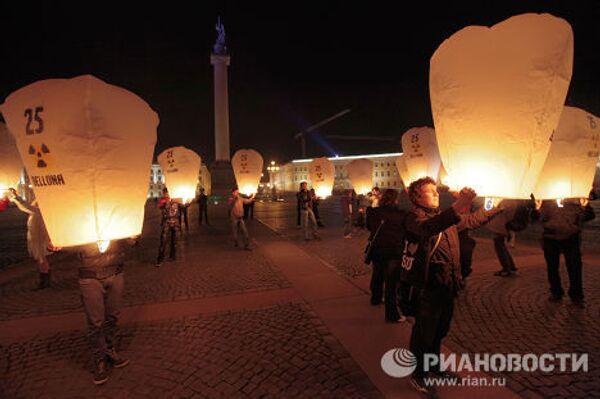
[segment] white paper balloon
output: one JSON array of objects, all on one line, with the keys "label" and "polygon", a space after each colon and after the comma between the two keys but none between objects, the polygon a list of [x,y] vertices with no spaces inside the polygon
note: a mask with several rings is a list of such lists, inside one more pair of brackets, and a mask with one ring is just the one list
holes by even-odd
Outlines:
[{"label": "white paper balloon", "polygon": [[165,178],[165,182],[171,198],[177,198],[182,199],[184,203],[188,203],[195,197],[201,166],[201,157],[193,151],[181,146],[169,148],[158,155],[158,159],[161,169]]},{"label": "white paper balloon", "polygon": [[402,144],[403,154],[407,170],[406,181],[407,186],[414,181],[424,177],[430,177],[435,180],[437,180],[441,163],[434,129],[427,127],[411,128],[404,133],[401,140]]},{"label": "white paper balloon", "polygon": [[409,178],[409,173],[408,169],[406,165],[406,158],[404,153],[397,157],[395,163],[396,163],[396,167],[399,175],[402,180],[404,186],[406,189],[410,185],[411,181]]},{"label": "white paper balloon", "polygon": [[263,168],[263,158],[259,153],[251,149],[239,149],[234,155],[231,162],[240,194],[251,195],[256,193],[260,181]]},{"label": "white paper balloon", "polygon": [[308,166],[309,176],[312,186],[315,190],[315,193],[318,197],[325,198],[331,195],[333,187],[335,175],[335,167],[332,161],[325,157],[316,158],[311,161]]},{"label": "white paper balloon", "polygon": [[442,161],[448,173],[452,189],[470,186],[483,196],[510,198],[529,198],[542,168],[550,146],[549,138],[558,124],[571,78],[573,53],[573,34],[570,26],[565,20],[546,14],[523,14],[508,19],[492,27],[470,26],[459,31],[443,42],[432,56],[430,63],[430,94],[436,134]]},{"label": "white paper balloon", "polygon": [[55,79],[39,81],[16,91],[7,98],[1,109],[11,133],[15,136],[18,148],[29,175],[47,229],[54,245],[64,247],[123,238],[141,234],[149,175],[156,138],[158,116],[141,98],[125,89],[108,84],[90,75],[69,79]]},{"label": "white paper balloon", "polygon": [[597,117],[581,109],[565,106],[558,127],[553,135],[549,153],[538,181],[534,194],[537,199],[587,198],[592,187],[600,150],[600,122]]},{"label": "white paper balloon", "polygon": [[373,187],[372,183],[373,173],[373,163],[370,159],[360,158],[352,161],[345,166],[352,186],[357,194],[361,195],[365,195],[371,191]]},{"label": "white paper balloon", "polygon": [[0,123],[0,197],[11,187],[16,189],[19,182],[21,171],[23,167],[22,163],[16,144],[14,137],[10,134],[5,124]]}]

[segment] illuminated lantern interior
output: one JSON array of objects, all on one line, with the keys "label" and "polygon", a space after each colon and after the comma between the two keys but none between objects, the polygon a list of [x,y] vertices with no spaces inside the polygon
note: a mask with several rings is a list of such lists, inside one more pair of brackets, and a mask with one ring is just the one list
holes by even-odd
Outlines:
[{"label": "illuminated lantern interior", "polygon": [[13,136],[9,132],[5,124],[0,123],[0,197],[4,196],[9,188],[16,188],[19,182],[21,171],[23,167],[21,159]]},{"label": "illuminated lantern interior", "polygon": [[345,166],[352,185],[356,193],[360,195],[365,195],[372,190],[373,164],[371,160],[363,158],[359,158],[352,161]]},{"label": "illuminated lantern interior", "polygon": [[406,165],[406,187],[414,181],[424,177],[430,177],[437,181],[438,176],[441,163],[434,129],[427,127],[411,128],[404,133],[401,140],[402,144],[403,154],[404,161]]},{"label": "illuminated lantern interior", "polygon": [[185,203],[189,203],[195,196],[201,165],[201,157],[193,151],[181,146],[165,149],[158,157],[158,161],[160,165],[170,197],[176,199],[180,199]]},{"label": "illuminated lantern interior", "polygon": [[573,53],[573,35],[570,25],[564,20],[548,14],[524,14],[512,17],[490,28],[481,26],[469,26],[457,32],[439,46],[430,60],[430,96],[437,140],[442,161],[448,174],[448,182],[453,190],[469,185],[481,196],[509,198],[530,198],[550,147],[549,137],[558,124],[571,78]]},{"label": "illuminated lantern interior", "polygon": [[239,149],[233,156],[231,162],[235,176],[239,192],[248,196],[256,193],[260,181],[263,168],[263,158],[258,152],[252,149]]},{"label": "illuminated lantern interior", "polygon": [[140,97],[122,88],[108,84],[90,75],[68,79],[55,79],[39,81],[13,92],[0,107],[10,131],[15,137],[18,149],[28,174],[51,240],[55,246],[65,247],[129,237],[141,234],[148,186],[148,177],[155,145],[158,116]]},{"label": "illuminated lantern interior", "polygon": [[397,158],[396,159],[396,167],[398,171],[399,175],[402,180],[404,187],[407,188],[410,184],[409,174],[408,169],[406,165],[406,159],[404,154],[402,154]]},{"label": "illuminated lantern interior", "polygon": [[558,127],[553,135],[549,153],[538,181],[533,195],[538,199],[587,198],[592,187],[600,150],[600,122],[597,117],[581,109],[565,106]]},{"label": "illuminated lantern interior", "polygon": [[325,198],[331,195],[334,183],[335,172],[335,168],[332,161],[331,161],[325,157],[316,158],[311,161],[308,167],[309,175],[310,180],[317,196],[321,198]]}]

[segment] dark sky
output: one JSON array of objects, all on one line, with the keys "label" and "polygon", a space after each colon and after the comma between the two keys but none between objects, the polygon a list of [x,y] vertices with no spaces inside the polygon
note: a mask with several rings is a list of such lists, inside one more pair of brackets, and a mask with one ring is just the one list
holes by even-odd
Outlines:
[{"label": "dark sky", "polygon": [[[300,146],[292,137],[298,131],[349,107],[351,113],[323,127],[309,142],[309,156],[336,153],[342,155],[399,150],[398,138],[407,128],[432,124],[428,88],[429,58],[443,40],[466,25],[492,25],[513,15],[525,12],[549,12],[570,22],[575,33],[575,53],[573,77],[567,102],[600,116],[600,47],[596,42],[600,20],[600,1],[569,0],[559,1],[415,1],[409,10],[405,1],[349,1],[312,2],[196,1],[159,1],[157,6],[147,2],[4,2],[0,11],[2,73],[0,79],[0,102],[14,90],[40,79],[92,74],[110,83],[124,87],[140,95],[159,113],[161,119],[157,152],[174,145],[184,145],[195,150],[209,163],[214,157],[211,52],[216,36],[214,26],[218,14],[223,18],[232,59],[229,72],[231,148],[253,147],[263,154],[265,160],[285,161],[299,156]],[[388,136],[395,141],[353,141],[322,138],[327,135]]]}]

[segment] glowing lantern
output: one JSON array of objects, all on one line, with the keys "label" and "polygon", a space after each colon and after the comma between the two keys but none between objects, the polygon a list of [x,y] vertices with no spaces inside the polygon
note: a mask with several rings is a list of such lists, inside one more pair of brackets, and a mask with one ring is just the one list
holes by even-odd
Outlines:
[{"label": "glowing lantern", "polygon": [[308,167],[309,175],[312,185],[315,190],[315,193],[318,197],[325,198],[331,195],[333,187],[335,174],[335,168],[332,161],[325,157],[316,158],[311,161]]},{"label": "glowing lantern", "polygon": [[165,182],[171,198],[178,198],[182,199],[184,203],[189,203],[195,196],[198,179],[201,167],[201,157],[193,151],[184,147],[180,146],[167,149],[158,155],[158,159],[161,169],[165,178]]},{"label": "glowing lantern", "polygon": [[141,98],[126,90],[106,83],[90,75],[68,79],[43,80],[24,87],[11,94],[1,108],[11,133],[15,136],[18,148],[29,175],[42,215],[54,246],[65,247],[96,242],[105,246],[107,241],[141,234],[148,184],[148,177],[155,145],[158,116]]},{"label": "glowing lantern", "polygon": [[430,94],[438,144],[442,162],[448,174],[448,182],[451,189],[470,186],[483,196],[510,198],[530,198],[550,147],[549,139],[560,118],[572,73],[573,37],[570,25],[562,19],[546,14],[523,14],[511,18],[491,27],[469,26],[456,33],[442,43],[433,55],[430,62]]},{"label": "glowing lantern", "polygon": [[421,127],[419,128],[412,128],[404,133],[401,140],[402,144],[403,154],[407,171],[405,184],[408,186],[410,183],[423,177],[430,177],[435,180],[437,180],[440,167],[440,158],[434,129],[427,127]]},{"label": "glowing lantern", "polygon": [[233,156],[231,161],[238,188],[241,193],[249,196],[256,193],[260,180],[263,168],[263,158],[259,153],[251,149],[239,149]]},{"label": "glowing lantern", "polygon": [[397,170],[405,188],[408,188],[411,182],[409,178],[409,173],[408,169],[406,165],[406,159],[404,154],[401,154],[397,159],[396,157],[396,162],[395,162]]},{"label": "glowing lantern", "polygon": [[583,110],[572,107],[564,107],[559,124],[553,135],[549,153],[538,181],[533,195],[538,199],[587,198],[592,187],[600,150],[600,127],[598,118]]},{"label": "glowing lantern", "polygon": [[0,198],[7,192],[8,188],[15,187],[18,185],[22,168],[23,168],[21,159],[14,139],[4,124],[0,122]]},{"label": "glowing lantern", "polygon": [[347,172],[352,185],[357,194],[361,195],[365,195],[372,190],[373,165],[372,161],[364,158],[356,159],[347,164],[346,167]]}]

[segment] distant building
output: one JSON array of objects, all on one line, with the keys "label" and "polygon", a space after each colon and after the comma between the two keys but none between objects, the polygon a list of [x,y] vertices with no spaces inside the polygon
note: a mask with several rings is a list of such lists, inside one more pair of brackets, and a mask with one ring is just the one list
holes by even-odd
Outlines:
[{"label": "distant building", "polygon": [[[150,198],[160,198],[162,195],[162,191],[165,186],[165,178],[163,174],[159,164],[152,164],[151,168],[150,175],[149,187],[147,197]],[[206,165],[202,164],[199,176],[198,193],[200,188],[204,188],[207,195],[211,193],[211,178],[210,173]]]},{"label": "distant building", "polygon": [[[394,188],[399,189],[403,188],[402,181],[398,173],[395,162],[402,153],[387,153],[383,154],[360,155],[335,157],[328,158],[333,162],[335,168],[334,191],[338,192],[352,188],[345,166],[352,160],[362,158],[370,159],[373,163],[373,186],[377,186],[381,188]],[[281,166],[279,171],[273,173],[274,183],[278,192],[293,192],[298,191],[300,182],[306,181],[310,187],[310,180],[308,170],[308,166],[312,159],[299,159],[290,162]]]}]

